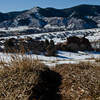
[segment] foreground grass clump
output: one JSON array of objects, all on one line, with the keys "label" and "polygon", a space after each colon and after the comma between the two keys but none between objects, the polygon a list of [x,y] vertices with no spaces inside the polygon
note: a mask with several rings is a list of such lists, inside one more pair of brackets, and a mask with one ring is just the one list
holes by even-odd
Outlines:
[{"label": "foreground grass clump", "polygon": [[30,57],[22,56],[21,57],[17,56],[11,56],[11,62],[6,63],[2,61],[0,64],[1,67],[2,65],[2,68],[0,68],[0,100],[100,100],[100,66],[92,63],[85,63],[81,62],[80,64],[68,64],[58,65],[54,68],[51,68],[51,69],[46,66],[38,61],[39,60],[34,60]]},{"label": "foreground grass clump", "polygon": [[0,100],[51,100],[51,95],[53,96],[52,99],[52,100],[56,100],[57,97],[58,99],[58,93],[57,95],[58,88],[61,83],[60,82],[61,79],[59,74],[53,71],[52,71],[46,66],[42,64],[37,60],[36,61],[31,58],[23,57],[24,58],[16,57],[12,57],[12,60],[8,65],[3,68],[0,69]]},{"label": "foreground grass clump", "polygon": [[100,63],[100,56],[99,58],[95,58],[95,62]]},{"label": "foreground grass clump", "polygon": [[82,63],[78,64],[68,64],[55,66],[57,67],[53,70],[59,73],[62,77],[62,85],[60,87],[60,93],[62,96],[62,100],[100,100],[100,66],[96,66],[92,64],[88,63]]}]

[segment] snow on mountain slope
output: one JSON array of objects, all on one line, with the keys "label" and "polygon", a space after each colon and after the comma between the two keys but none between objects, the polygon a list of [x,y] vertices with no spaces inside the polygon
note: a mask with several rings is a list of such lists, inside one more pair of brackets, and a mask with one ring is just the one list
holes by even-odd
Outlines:
[{"label": "snow on mountain slope", "polygon": [[[20,31],[24,31],[28,29],[34,29],[32,27],[30,28],[26,26],[22,27],[10,28],[7,30],[3,29],[5,28],[0,28],[0,31],[3,31],[7,33],[10,33],[10,36],[5,34],[5,37],[0,37],[0,39],[13,38],[25,38],[30,37],[34,39],[41,40],[45,40],[46,39],[50,40],[51,39],[55,41],[55,43],[64,42],[65,42],[67,37],[72,36],[76,36],[81,37],[86,36],[86,38],[88,38],[90,42],[96,41],[100,40],[100,28],[91,29],[79,30],[69,31],[65,31],[53,32],[43,33],[29,34],[24,35],[20,33]],[[14,31],[18,31],[19,32],[14,35],[13,33]]]},{"label": "snow on mountain slope", "polygon": [[45,8],[35,7],[31,9],[23,11],[17,12],[1,13],[0,14],[0,26],[1,28],[6,27],[12,27],[25,26],[29,26],[41,28],[41,27],[44,28],[48,26],[49,25],[53,27],[60,27],[64,26],[65,28],[63,29],[68,29],[72,30],[70,29],[76,30],[81,29],[98,28],[100,25],[100,6],[92,5],[79,5],[74,7],[62,9],[50,8]]}]

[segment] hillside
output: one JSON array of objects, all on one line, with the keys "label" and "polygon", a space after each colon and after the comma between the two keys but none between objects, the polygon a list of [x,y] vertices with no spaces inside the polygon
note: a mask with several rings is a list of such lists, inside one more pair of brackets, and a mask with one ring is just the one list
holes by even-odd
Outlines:
[{"label": "hillside", "polygon": [[50,8],[45,8],[35,7],[29,10],[22,11],[18,12],[0,13],[0,27],[12,27],[25,26],[34,27],[50,29],[53,28],[57,29],[58,27],[64,29],[62,30],[67,29],[74,29],[72,30],[81,29],[85,29],[96,28],[100,27],[100,6],[92,5],[81,5],[77,6],[74,6],[76,7],[62,9]]},{"label": "hillside", "polygon": [[100,100],[100,6],[94,5],[87,5],[79,5],[74,7],[62,9],[50,8],[45,8],[35,7],[31,9],[22,11],[17,11],[5,13],[0,12],[0,100]]}]

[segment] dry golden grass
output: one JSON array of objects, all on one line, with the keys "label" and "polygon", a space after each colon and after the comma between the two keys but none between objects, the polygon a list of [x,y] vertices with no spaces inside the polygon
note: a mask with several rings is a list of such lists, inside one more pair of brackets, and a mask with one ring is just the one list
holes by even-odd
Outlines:
[{"label": "dry golden grass", "polygon": [[98,65],[88,62],[87,63],[81,62],[78,64],[68,64],[58,65],[54,68],[49,69],[48,67],[43,64],[38,60],[33,60],[31,56],[23,56],[25,55],[18,56],[12,55],[11,58],[11,62],[9,62],[7,63],[2,60],[0,63],[0,66],[2,66],[0,69],[0,100],[100,100],[100,65]]},{"label": "dry golden grass", "polygon": [[2,67],[0,70],[0,100],[52,100],[59,100],[60,96],[56,93],[59,91],[59,88],[58,88],[61,83],[61,78],[58,73],[55,72],[51,70],[46,66],[43,64],[38,61],[40,60],[33,60],[31,56],[29,57],[22,55],[20,56],[11,56],[11,61],[6,64],[3,62],[1,63]]},{"label": "dry golden grass", "polygon": [[1,68],[0,71],[0,100],[28,100],[28,99],[31,94],[33,86],[34,88],[37,85],[41,77],[40,77],[41,72],[44,72],[48,70],[48,68],[42,64],[40,62],[27,57],[23,57],[22,59],[22,57],[12,56],[12,59],[10,63],[6,66],[5,65],[5,64],[2,64],[2,66],[4,65],[4,68]]},{"label": "dry golden grass", "polygon": [[100,56],[99,58],[95,58],[95,62],[100,63]]},{"label": "dry golden grass", "polygon": [[55,67],[57,68],[54,68],[54,71],[58,72],[62,77],[62,83],[60,87],[60,93],[62,96],[62,100],[100,100],[100,66],[96,66],[95,64],[87,63],[81,63],[79,64],[69,64],[59,65]]}]

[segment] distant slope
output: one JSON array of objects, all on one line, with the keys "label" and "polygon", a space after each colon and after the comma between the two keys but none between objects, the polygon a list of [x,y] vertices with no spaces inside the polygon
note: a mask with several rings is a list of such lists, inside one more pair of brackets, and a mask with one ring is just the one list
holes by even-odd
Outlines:
[{"label": "distant slope", "polygon": [[12,27],[25,26],[29,26],[43,28],[61,27],[68,29],[74,29],[72,30],[81,29],[85,29],[96,28],[100,27],[100,6],[92,5],[78,5],[80,6],[76,6],[71,8],[61,9],[49,8],[45,8],[35,7],[29,10],[17,12],[4,13],[0,13],[0,27]]}]

